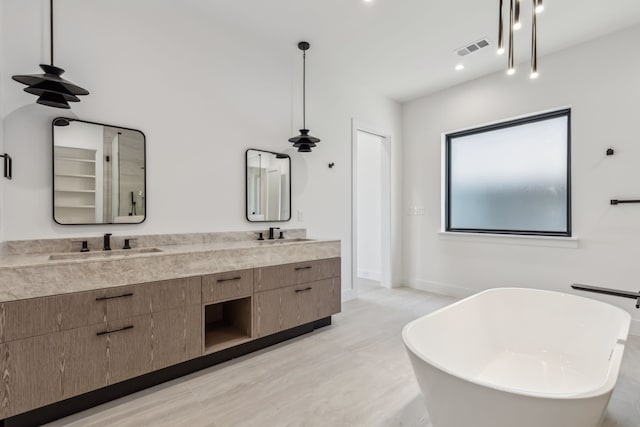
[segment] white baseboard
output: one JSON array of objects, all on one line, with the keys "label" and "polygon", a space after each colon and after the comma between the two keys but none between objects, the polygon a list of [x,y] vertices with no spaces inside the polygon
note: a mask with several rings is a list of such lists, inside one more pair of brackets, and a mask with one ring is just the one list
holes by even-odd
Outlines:
[{"label": "white baseboard", "polygon": [[465,298],[479,292],[479,290],[473,289],[441,283],[416,279],[405,279],[405,285],[412,288],[429,292],[441,295],[450,296],[460,298]]},{"label": "white baseboard", "polygon": [[357,272],[357,277],[360,278],[371,280],[379,282],[381,281],[381,275],[380,271],[375,271],[363,269],[358,269]]}]

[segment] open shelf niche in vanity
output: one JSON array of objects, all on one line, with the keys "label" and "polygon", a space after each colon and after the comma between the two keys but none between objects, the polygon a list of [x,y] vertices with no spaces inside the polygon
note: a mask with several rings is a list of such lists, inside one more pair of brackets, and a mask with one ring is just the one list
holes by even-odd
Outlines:
[{"label": "open shelf niche in vanity", "polygon": [[252,316],[251,310],[252,306],[252,297],[245,297],[228,301],[209,304],[204,306],[204,353],[208,354],[250,341],[252,334],[251,320]]},{"label": "open shelf niche in vanity", "polygon": [[253,269],[227,272],[202,276],[203,326],[203,353],[208,354],[234,346],[250,340],[253,336],[252,317],[252,305],[254,273]]}]

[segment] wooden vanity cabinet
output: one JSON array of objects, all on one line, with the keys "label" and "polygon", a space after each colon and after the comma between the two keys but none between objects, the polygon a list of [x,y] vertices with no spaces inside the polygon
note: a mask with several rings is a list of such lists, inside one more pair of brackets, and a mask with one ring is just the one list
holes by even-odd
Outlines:
[{"label": "wooden vanity cabinet", "polygon": [[0,303],[0,420],[165,368],[256,339],[328,317],[340,311],[340,258],[328,259],[206,275]]}]

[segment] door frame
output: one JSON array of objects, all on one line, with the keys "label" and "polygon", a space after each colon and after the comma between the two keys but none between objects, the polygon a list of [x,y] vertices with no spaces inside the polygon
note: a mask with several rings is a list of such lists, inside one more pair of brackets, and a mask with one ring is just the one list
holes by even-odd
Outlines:
[{"label": "door frame", "polygon": [[358,174],[357,161],[357,148],[358,132],[363,132],[383,138],[383,149],[387,153],[385,165],[383,167],[383,180],[388,188],[382,190],[381,209],[381,224],[382,228],[381,245],[381,285],[386,288],[392,288],[391,234],[392,208],[391,210],[392,192],[391,168],[392,164],[392,134],[387,131],[353,118],[352,123],[352,189],[351,193],[352,205],[351,211],[352,222],[351,251],[351,287],[350,292],[357,296],[357,238],[357,178]]}]

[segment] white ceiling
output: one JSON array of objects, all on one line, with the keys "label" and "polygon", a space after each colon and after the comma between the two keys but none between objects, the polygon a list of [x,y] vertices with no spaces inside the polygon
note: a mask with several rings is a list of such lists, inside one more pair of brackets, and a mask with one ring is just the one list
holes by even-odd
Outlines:
[{"label": "white ceiling", "polygon": [[[464,59],[465,70],[455,73],[454,66],[461,61],[453,50],[486,36],[493,44],[497,43],[498,0],[373,0],[369,3],[357,0],[186,0],[189,4],[257,37],[295,49],[296,42],[303,39],[312,43],[313,62],[320,61],[352,78],[356,78],[393,99],[404,101],[506,68],[506,56],[496,56],[495,44]],[[544,0],[545,10],[538,18],[538,48],[540,56],[640,23],[640,0]],[[531,0],[522,0],[523,29],[516,33],[516,62],[522,62],[525,73],[530,52]],[[543,58],[540,62],[541,74],[545,72]]]}]

